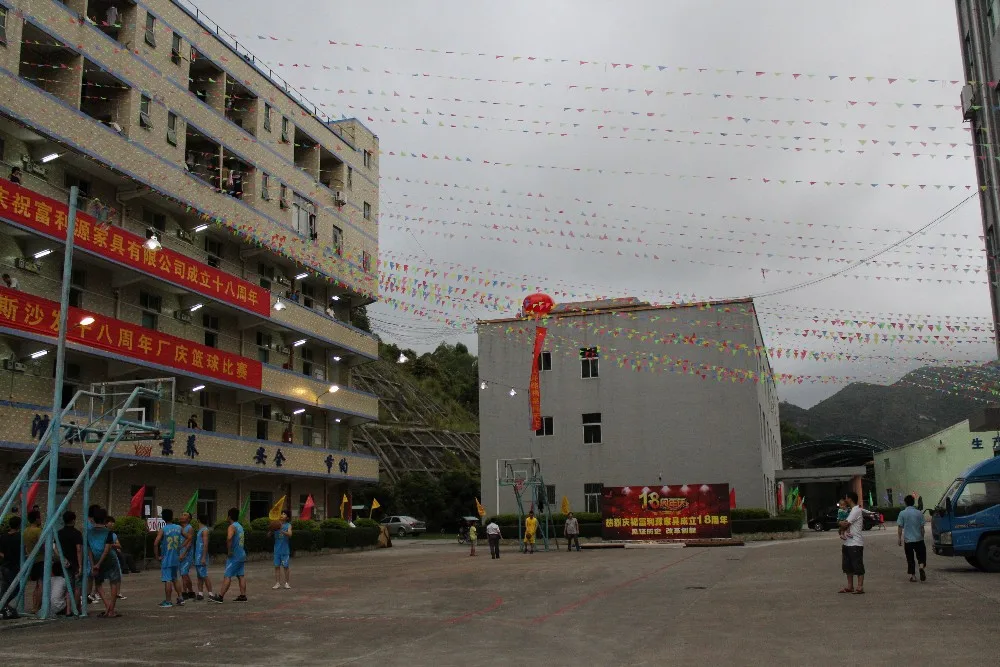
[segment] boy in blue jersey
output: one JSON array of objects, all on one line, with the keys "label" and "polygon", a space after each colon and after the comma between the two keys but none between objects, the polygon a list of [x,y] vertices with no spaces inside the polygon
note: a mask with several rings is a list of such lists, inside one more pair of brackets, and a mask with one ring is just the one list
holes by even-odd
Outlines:
[{"label": "boy in blue jersey", "polygon": [[179,576],[180,553],[182,539],[180,526],[174,523],[172,510],[168,508],[162,511],[162,518],[165,524],[158,532],[154,544],[154,554],[161,563],[161,580],[164,584],[165,598],[160,604],[160,608],[169,608],[174,606],[171,602],[171,585],[176,593],[176,604],[181,607],[184,603],[182,596],[182,587]]},{"label": "boy in blue jersey", "polygon": [[196,595],[196,600],[201,601],[204,599],[204,592],[206,589],[210,597],[212,594],[212,585],[208,575],[208,557],[209,549],[208,545],[209,537],[209,519],[207,515],[202,515],[197,518],[200,524],[195,537],[194,558],[194,566],[196,571],[198,582],[198,591]]},{"label": "boy in blue jersey", "polygon": [[[88,531],[88,559],[91,564],[92,575],[95,586],[95,591],[105,606],[105,611],[99,615],[114,618],[120,616],[115,609],[121,581],[121,572],[117,558],[113,552],[112,537],[106,526],[107,518],[107,511],[97,506],[92,513],[93,524]],[[110,594],[106,597],[103,591],[103,584],[106,580],[110,584]]]},{"label": "boy in blue jersey", "polygon": [[218,603],[222,603],[225,594],[228,590],[234,577],[238,579],[240,594],[234,601],[239,602],[247,602],[244,571],[246,555],[244,540],[244,531],[242,525],[238,522],[239,516],[239,509],[234,507],[228,510],[229,527],[227,533],[227,555],[223,584],[219,594],[209,594],[209,600]]},{"label": "boy in blue jersey", "polygon": [[289,520],[289,515],[287,511],[281,511],[281,527],[276,531],[274,531],[274,544],[273,561],[275,572],[275,582],[272,588],[276,590],[282,588],[281,579],[281,570],[284,569],[284,589],[290,589],[289,576],[290,546],[290,540],[292,533],[292,527]]},{"label": "boy in blue jersey", "polygon": [[194,528],[191,524],[191,515],[187,512],[183,512],[180,517],[179,524],[181,528],[181,534],[182,540],[180,552],[180,559],[179,570],[181,577],[183,588],[182,598],[186,600],[189,599],[195,599],[195,595],[190,575],[190,570],[194,562],[194,537],[195,533]]}]

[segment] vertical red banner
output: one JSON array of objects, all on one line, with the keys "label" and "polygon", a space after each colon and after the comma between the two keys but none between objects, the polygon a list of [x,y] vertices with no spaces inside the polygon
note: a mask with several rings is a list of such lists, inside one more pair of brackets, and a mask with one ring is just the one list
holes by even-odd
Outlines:
[{"label": "vertical red banner", "polygon": [[537,326],[532,358],[532,364],[529,388],[529,393],[531,416],[531,429],[536,432],[542,428],[542,420],[540,410],[540,390],[539,367],[539,360],[543,345],[547,332],[547,327]]}]

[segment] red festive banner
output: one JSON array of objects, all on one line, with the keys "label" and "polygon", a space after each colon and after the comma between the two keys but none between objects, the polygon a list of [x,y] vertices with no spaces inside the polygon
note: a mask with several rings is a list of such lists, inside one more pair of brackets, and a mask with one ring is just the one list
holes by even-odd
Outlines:
[{"label": "red festive banner", "polygon": [[539,368],[539,361],[543,345],[547,332],[547,328],[542,326],[536,326],[535,339],[533,349],[531,373],[529,387],[529,394],[531,414],[531,429],[536,432],[542,428],[542,419],[540,409],[540,391]]},{"label": "red festive banner", "polygon": [[[106,351],[143,362],[161,365],[259,390],[262,383],[262,366],[260,362],[191,341],[76,308],[70,306],[67,337],[69,342]],[[52,301],[16,290],[0,288],[0,326],[52,337],[58,336],[59,305]],[[85,319],[91,320],[89,324],[84,324]]]},{"label": "red festive banner", "polygon": [[699,485],[698,484],[661,486],[604,487],[602,501],[603,538],[615,540],[649,540],[726,538],[731,537],[729,484]]},{"label": "red festive banner", "polygon": [[[78,211],[74,240],[76,246],[187,289],[268,317],[270,313],[270,296],[268,290],[164,247],[154,251],[144,247],[145,238],[106,223],[102,223],[87,214]],[[12,182],[0,178],[0,216],[12,222],[62,241],[66,239],[68,204],[46,197]]]}]

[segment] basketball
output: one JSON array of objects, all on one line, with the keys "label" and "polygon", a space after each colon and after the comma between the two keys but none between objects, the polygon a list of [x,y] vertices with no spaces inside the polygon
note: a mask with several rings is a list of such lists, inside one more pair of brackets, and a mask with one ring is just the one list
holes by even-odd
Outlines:
[{"label": "basketball", "polygon": [[280,531],[282,525],[281,521],[277,520],[272,520],[269,524],[269,530],[273,532]]}]

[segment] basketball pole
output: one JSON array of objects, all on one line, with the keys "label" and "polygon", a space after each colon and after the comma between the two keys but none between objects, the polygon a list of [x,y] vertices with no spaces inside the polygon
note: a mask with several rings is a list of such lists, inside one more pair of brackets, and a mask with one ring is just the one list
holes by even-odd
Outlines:
[{"label": "basketball pole", "polygon": [[[62,436],[61,432],[64,377],[70,289],[72,281],[72,260],[79,190],[77,186],[72,186],[70,190],[69,212],[66,233],[60,303],[59,324],[55,370],[55,380],[50,441],[49,482],[47,492],[47,510],[46,523],[55,519],[50,515],[57,509],[56,496],[58,483],[59,453]],[[45,540],[42,599],[38,616],[43,619],[49,617],[52,568],[54,552],[52,539]]]}]

